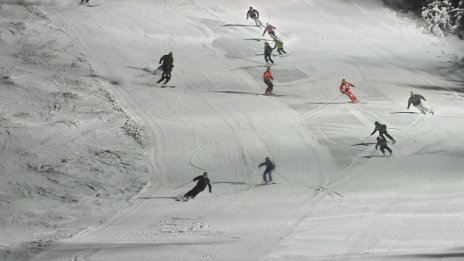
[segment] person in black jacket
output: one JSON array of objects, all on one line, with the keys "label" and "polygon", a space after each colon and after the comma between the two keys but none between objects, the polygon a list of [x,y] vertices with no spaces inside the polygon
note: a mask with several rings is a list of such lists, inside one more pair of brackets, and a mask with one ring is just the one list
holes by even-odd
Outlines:
[{"label": "person in black jacket", "polygon": [[419,94],[416,94],[411,91],[410,93],[411,95],[409,99],[408,100],[408,104],[407,108],[408,110],[411,104],[418,109],[419,109],[425,116],[426,112],[431,112],[429,113],[433,114],[435,113],[431,110],[430,110],[423,105],[422,100],[425,101],[426,101],[425,97]]},{"label": "person in black jacket", "polygon": [[207,185],[209,188],[209,193],[212,193],[212,188],[208,176],[207,172],[204,172],[203,175],[198,176],[193,179],[193,181],[198,181],[194,188],[188,192],[184,195],[184,198],[192,198],[192,199],[205,189]]},{"label": "person in black jacket", "polygon": [[271,63],[275,63],[274,62],[272,59],[272,53],[273,49],[267,41],[264,44],[264,58],[267,64],[270,60]]},{"label": "person in black jacket", "polygon": [[259,12],[255,9],[252,8],[254,7],[250,7],[247,13],[247,19],[250,18],[252,18],[254,20],[257,27],[265,27],[259,19]]},{"label": "person in black jacket", "polygon": [[392,150],[388,147],[387,142],[387,141],[384,137],[378,136],[377,138],[377,142],[375,146],[376,151],[380,146],[380,150],[385,156],[385,150],[389,151],[390,155],[392,155]]},{"label": "person in black jacket", "polygon": [[387,130],[387,126],[384,124],[380,124],[377,120],[375,123],[375,128],[371,134],[372,136],[375,132],[379,131],[379,136],[385,139],[384,135],[388,137],[394,143],[396,142],[394,138],[388,134]]},{"label": "person in black jacket", "polygon": [[165,80],[163,84],[166,84],[171,78],[171,74],[173,66],[173,56],[172,52],[169,52],[169,54],[165,55],[160,58],[159,64],[161,64],[160,68],[163,70],[161,79],[156,82],[159,83]]},{"label": "person in black jacket", "polygon": [[[272,172],[275,168],[275,164],[271,161],[269,157],[266,157],[264,162],[259,165],[259,167],[266,166],[266,167],[263,173],[263,180],[265,183],[272,182]],[[267,174],[269,177],[269,181],[267,181],[266,176]]]}]

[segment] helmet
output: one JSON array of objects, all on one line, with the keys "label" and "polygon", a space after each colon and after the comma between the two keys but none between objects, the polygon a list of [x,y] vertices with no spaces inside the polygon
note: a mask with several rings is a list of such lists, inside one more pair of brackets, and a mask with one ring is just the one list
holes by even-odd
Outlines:
[{"label": "helmet", "polygon": [[264,159],[268,160],[271,158],[267,157]]},{"label": "helmet", "polygon": [[267,69],[270,70],[272,68],[269,66],[267,66]]},{"label": "helmet", "polygon": [[250,10],[253,9],[252,5],[251,7],[250,5]]},{"label": "helmet", "polygon": [[342,79],[342,82],[345,82],[346,80],[347,79]]},{"label": "helmet", "polygon": [[209,173],[205,172],[204,171],[203,176],[205,176]]},{"label": "helmet", "polygon": [[375,125],[379,125],[379,122],[377,121],[375,121]]}]

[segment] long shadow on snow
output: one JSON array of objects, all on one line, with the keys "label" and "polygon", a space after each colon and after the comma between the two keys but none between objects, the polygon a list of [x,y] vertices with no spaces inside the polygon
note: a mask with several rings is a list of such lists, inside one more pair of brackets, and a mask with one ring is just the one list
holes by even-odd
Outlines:
[{"label": "long shadow on snow", "polygon": [[228,24],[223,24],[223,26],[231,26],[246,27],[257,27],[256,25],[246,24],[230,24],[226,23]]},{"label": "long shadow on snow", "polygon": [[[249,95],[264,96],[264,94],[260,93],[247,92],[233,91],[210,91],[213,92],[223,93],[230,94],[244,94]],[[286,96],[284,95],[279,95],[274,94],[270,97],[274,96],[279,97]]]},{"label": "long shadow on snow", "polygon": [[434,259],[453,258],[460,258],[461,261],[464,257],[464,252],[451,252],[447,253],[435,253],[411,254],[399,255],[395,255],[389,256],[389,258],[398,259],[396,258],[416,259],[431,259],[436,260]]},{"label": "long shadow on snow", "polygon": [[369,142],[371,143],[367,142],[362,142],[364,143],[360,143],[349,145],[352,146],[367,146],[372,145],[377,143],[374,142]]},{"label": "long shadow on snow", "polygon": [[408,112],[410,111],[406,112],[401,111],[399,112],[391,112],[388,114],[421,114],[418,112]]},{"label": "long shadow on snow", "polygon": [[132,66],[128,66],[126,67],[134,70],[139,70],[149,73],[153,74],[153,70],[151,70],[147,67],[138,67]]},{"label": "long shadow on snow", "polygon": [[308,104],[317,105],[332,104],[347,104],[351,102],[307,102],[309,103],[305,103]]}]

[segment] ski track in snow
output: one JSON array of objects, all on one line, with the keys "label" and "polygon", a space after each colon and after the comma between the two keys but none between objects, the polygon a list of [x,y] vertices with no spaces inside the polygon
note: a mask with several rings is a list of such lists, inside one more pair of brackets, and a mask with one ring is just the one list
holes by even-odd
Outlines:
[{"label": "ski track in snow", "polygon": [[[34,8],[33,13],[57,24],[89,61],[97,76],[125,110],[130,112],[144,126],[147,137],[146,155],[152,176],[129,201],[133,204],[101,224],[84,230],[71,238],[60,240],[31,260],[183,260],[187,257],[194,260],[371,260],[426,255],[433,251],[446,254],[460,247],[463,239],[461,214],[463,194],[457,194],[464,182],[461,177],[462,119],[450,99],[461,101],[457,96],[433,95],[429,90],[416,90],[443,107],[443,117],[418,114],[389,114],[404,107],[410,90],[422,85],[452,84],[433,73],[428,64],[440,47],[428,54],[424,48],[435,46],[432,39],[411,26],[403,26],[392,12],[373,1],[326,1],[322,0],[286,1],[270,4],[259,0],[255,5],[262,13],[262,18],[277,27],[277,35],[283,38],[290,55],[274,59],[275,92],[287,96],[273,97],[243,94],[262,94],[265,88],[261,80],[264,62],[262,57],[252,55],[263,48],[262,42],[242,41],[262,35],[262,29],[246,26],[222,26],[226,24],[249,24],[243,17],[249,3],[244,1],[117,1],[101,0],[96,8],[61,6]],[[394,156],[386,158],[372,146],[348,146],[361,142],[375,141],[375,136],[368,137],[376,120],[403,130],[389,132],[399,141],[392,146]],[[151,86],[160,76],[134,68],[151,68],[152,62],[169,51],[174,51],[173,88],[156,88]],[[172,199],[190,190],[194,183],[184,183],[207,170],[213,185],[213,194],[206,190],[188,202],[177,202]],[[267,155],[278,164],[273,176],[279,185],[259,186],[263,170],[257,166]],[[359,87],[352,90],[365,103],[349,104],[346,96],[337,96],[340,78],[346,78]],[[38,168],[29,163],[36,155],[21,154],[20,165],[28,169]],[[65,136],[56,141],[51,137],[46,142],[65,142]],[[8,133],[0,132],[0,139]],[[457,122],[449,123],[450,116]]]}]

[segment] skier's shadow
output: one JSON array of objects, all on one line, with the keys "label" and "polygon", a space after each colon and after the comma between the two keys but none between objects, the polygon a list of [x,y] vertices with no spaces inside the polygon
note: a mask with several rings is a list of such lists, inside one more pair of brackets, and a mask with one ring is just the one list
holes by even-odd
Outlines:
[{"label": "skier's shadow", "polygon": [[147,67],[138,67],[132,66],[127,66],[127,68],[133,69],[135,70],[139,70],[149,73],[153,74],[154,72],[155,71],[151,70]]},{"label": "skier's shadow", "polygon": [[368,158],[366,159],[375,158],[382,158],[387,156],[381,155],[368,155],[366,156],[361,156],[357,158]]},{"label": "skier's shadow", "polygon": [[248,92],[234,91],[229,91],[227,90],[223,91],[219,91],[215,90],[217,91],[211,91],[214,92],[220,93],[233,94],[239,94],[254,95],[264,95],[261,93]]},{"label": "skier's shadow", "polygon": [[257,27],[256,25],[246,24],[235,24],[225,23],[227,24],[223,24],[223,26],[230,26],[245,27]]},{"label": "skier's shadow", "polygon": [[319,105],[334,104],[346,104],[350,102],[309,102],[305,104]]},{"label": "skier's shadow", "polygon": [[215,182],[210,182],[213,184],[222,184],[237,185],[252,185],[254,184],[250,184],[245,182],[237,182],[221,181],[217,181]]},{"label": "skier's shadow", "polygon": [[157,197],[140,197],[137,199],[176,199],[179,197],[169,196],[161,196]]},{"label": "skier's shadow", "polygon": [[367,146],[372,145],[377,143],[369,142],[371,143],[367,142],[362,142],[364,143],[360,143],[349,145],[352,146]]},{"label": "skier's shadow", "polygon": [[[213,92],[223,93],[230,94],[240,94],[251,95],[260,96],[264,96],[264,94],[262,93],[245,92],[237,91],[229,91],[225,90],[227,91],[210,91]],[[273,94],[272,96],[280,97],[285,96],[287,95],[281,95]]]},{"label": "skier's shadow", "polygon": [[388,114],[420,114],[417,112],[405,112],[402,111],[398,112],[391,112]]},{"label": "skier's shadow", "polygon": [[268,66],[266,65],[258,65],[254,66],[247,66],[239,67],[235,69],[232,70],[242,70],[247,69],[262,68],[260,67],[264,68]]},{"label": "skier's shadow", "polygon": [[257,42],[262,41],[275,41],[273,40],[262,38],[246,38],[243,40],[248,40],[259,41]]}]

